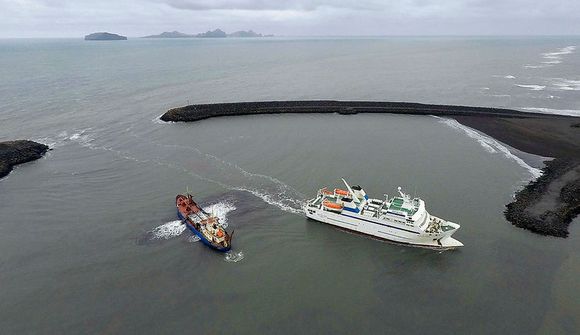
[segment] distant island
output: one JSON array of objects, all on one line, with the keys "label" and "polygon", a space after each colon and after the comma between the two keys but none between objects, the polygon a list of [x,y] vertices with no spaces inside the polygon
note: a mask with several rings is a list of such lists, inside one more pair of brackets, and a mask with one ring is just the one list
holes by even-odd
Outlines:
[{"label": "distant island", "polygon": [[84,40],[90,41],[111,40],[127,40],[127,37],[116,34],[114,34],[106,32],[96,32],[98,33],[94,33],[84,36]]},{"label": "distant island", "polygon": [[237,37],[241,38],[250,37],[272,37],[275,36],[270,34],[268,35],[264,35],[260,33],[257,33],[252,30],[247,30],[249,31],[237,31],[228,35],[228,37]]},{"label": "distant island", "polygon": [[212,31],[208,31],[204,33],[197,34],[195,37],[204,38],[223,38],[227,37],[227,34],[219,28]]},{"label": "distant island", "polygon": [[191,38],[196,36],[194,35],[193,35],[182,33],[177,31],[173,31],[171,32],[164,32],[160,34],[156,35],[152,35],[141,37],[144,38]]},{"label": "distant island", "polygon": [[188,34],[177,31],[168,32],[164,32],[157,35],[152,35],[142,37],[144,38],[224,38],[228,37],[239,38],[244,38],[267,37],[272,37],[275,35],[265,35],[257,33],[252,30],[244,31],[237,31],[229,34],[218,28],[212,31],[208,31],[203,33],[193,34]]}]

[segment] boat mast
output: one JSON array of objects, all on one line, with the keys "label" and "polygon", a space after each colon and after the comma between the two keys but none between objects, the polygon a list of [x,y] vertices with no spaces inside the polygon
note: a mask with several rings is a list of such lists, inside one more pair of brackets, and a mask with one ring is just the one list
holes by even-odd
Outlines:
[{"label": "boat mast", "polygon": [[349,185],[344,178],[341,178],[343,182],[352,196],[354,197],[354,193],[350,186]]}]

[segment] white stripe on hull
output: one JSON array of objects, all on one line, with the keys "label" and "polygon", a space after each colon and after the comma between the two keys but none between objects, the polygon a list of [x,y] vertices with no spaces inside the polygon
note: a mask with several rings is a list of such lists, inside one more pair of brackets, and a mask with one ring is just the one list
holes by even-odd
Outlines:
[{"label": "white stripe on hull", "polygon": [[308,218],[352,231],[396,242],[401,243],[438,248],[453,248],[462,246],[462,243],[452,238],[447,234],[436,233],[430,234],[410,226],[398,227],[394,224],[386,222],[380,222],[374,219],[350,212],[340,214],[310,207],[306,207],[305,213]]}]

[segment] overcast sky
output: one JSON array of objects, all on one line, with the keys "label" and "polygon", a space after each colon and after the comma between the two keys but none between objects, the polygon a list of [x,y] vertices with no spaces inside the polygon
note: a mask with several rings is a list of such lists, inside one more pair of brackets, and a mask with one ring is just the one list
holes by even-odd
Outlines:
[{"label": "overcast sky", "polygon": [[0,0],[0,38],[19,37],[78,37],[95,31],[107,31],[134,37],[176,30],[187,33],[194,33],[220,28],[228,32],[251,29],[258,32],[279,35],[510,35],[580,35],[580,0],[403,0],[399,1],[359,0],[140,0]]}]

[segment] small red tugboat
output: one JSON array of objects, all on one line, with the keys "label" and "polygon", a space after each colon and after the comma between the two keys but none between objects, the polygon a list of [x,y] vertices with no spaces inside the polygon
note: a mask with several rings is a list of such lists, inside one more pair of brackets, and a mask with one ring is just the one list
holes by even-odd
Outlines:
[{"label": "small red tugboat", "polygon": [[231,240],[233,236],[233,232],[230,234],[223,228],[216,216],[206,212],[200,207],[199,207],[190,194],[184,195],[180,194],[176,196],[176,204],[178,216],[187,227],[190,230],[201,239],[204,244],[213,249],[222,252],[228,252],[231,248]]}]

